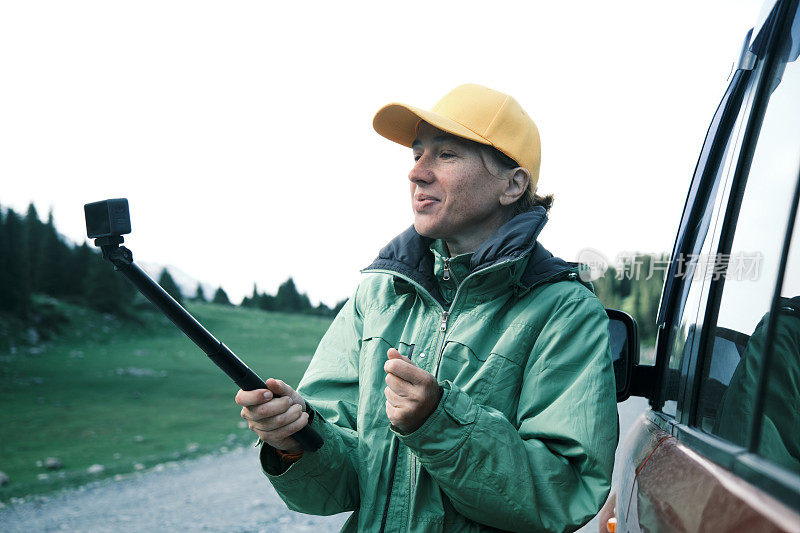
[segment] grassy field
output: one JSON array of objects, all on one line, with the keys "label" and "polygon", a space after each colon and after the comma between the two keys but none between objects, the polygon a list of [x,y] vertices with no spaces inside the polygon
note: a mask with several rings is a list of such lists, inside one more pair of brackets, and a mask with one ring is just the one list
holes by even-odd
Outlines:
[{"label": "grassy field", "polygon": [[[187,339],[165,319],[152,313],[138,325],[76,308],[68,308],[72,328],[55,340],[38,347],[0,352],[0,469],[8,474],[11,482],[0,489],[0,500],[49,491],[164,463],[170,461],[254,442],[254,438],[239,416],[240,409],[233,401],[237,387]],[[317,317],[272,313],[206,304],[189,304],[190,312],[262,377],[276,377],[296,386],[331,319]],[[63,468],[52,472],[36,463],[55,456],[63,462]],[[91,474],[86,471],[92,464],[104,465],[103,473]]]}]

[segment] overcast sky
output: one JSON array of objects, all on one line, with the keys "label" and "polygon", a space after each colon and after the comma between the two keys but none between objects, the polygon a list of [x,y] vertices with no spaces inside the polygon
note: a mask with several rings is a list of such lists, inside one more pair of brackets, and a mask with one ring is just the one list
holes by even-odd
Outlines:
[{"label": "overcast sky", "polygon": [[383,245],[413,222],[406,178],[413,162],[411,150],[385,140],[372,130],[372,116],[383,105],[394,100],[428,108],[459,83],[479,83],[513,95],[540,126],[543,149],[539,192],[556,194],[556,202],[539,241],[556,255],[574,261],[583,248],[595,248],[612,258],[619,252],[670,252],[688,186],[704,136],[746,32],[754,24],[762,2],[742,0],[647,2],[288,2],[106,1],[1,2],[0,16],[0,205],[23,211],[32,200],[43,217],[52,208],[59,231],[76,243],[86,240],[82,204],[111,197],[129,198],[134,232],[125,239],[137,260],[172,264],[203,282],[224,286],[235,302],[251,291],[253,282],[272,293],[290,274],[311,299],[332,304],[352,293],[364,268]]}]

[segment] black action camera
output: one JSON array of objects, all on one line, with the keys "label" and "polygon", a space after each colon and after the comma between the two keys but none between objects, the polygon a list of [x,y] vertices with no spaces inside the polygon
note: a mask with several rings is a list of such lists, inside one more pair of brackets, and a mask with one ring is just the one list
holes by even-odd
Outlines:
[{"label": "black action camera", "polygon": [[86,204],[84,207],[87,234],[90,239],[94,239],[108,237],[118,237],[131,232],[131,226],[128,201],[124,198],[112,199]]}]

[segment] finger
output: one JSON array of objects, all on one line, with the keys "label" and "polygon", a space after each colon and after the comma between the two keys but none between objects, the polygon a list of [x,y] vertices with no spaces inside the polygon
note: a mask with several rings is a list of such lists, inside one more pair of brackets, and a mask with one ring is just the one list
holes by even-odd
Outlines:
[{"label": "finger", "polygon": [[250,420],[248,426],[254,431],[258,433],[268,433],[279,429],[293,422],[299,418],[302,411],[298,411],[296,408],[294,410],[290,410],[280,415],[256,420]]},{"label": "finger", "polygon": [[275,430],[264,432],[267,437],[271,440],[281,440],[289,438],[295,433],[299,431],[308,424],[309,413],[301,412],[299,418],[293,422]]},{"label": "finger", "polygon": [[303,412],[299,405],[295,404],[285,412],[279,415],[263,419],[254,420],[249,423],[250,429],[266,432],[275,431],[298,420]]},{"label": "finger", "polygon": [[394,426],[398,427],[402,426],[403,416],[403,412],[401,408],[394,406],[387,400],[386,403],[386,411],[387,417],[390,423]]},{"label": "finger", "polygon": [[387,386],[384,390],[384,394],[386,399],[391,405],[395,407],[399,407],[405,400],[405,398],[399,395],[393,391]]},{"label": "finger", "polygon": [[277,396],[285,396],[291,398],[293,403],[297,403],[302,405],[305,412],[306,410],[306,402],[293,388],[281,380],[270,378],[266,383],[268,388]]},{"label": "finger", "polygon": [[273,399],[265,404],[259,405],[253,409],[257,419],[266,418],[277,416],[282,414],[289,410],[293,404],[292,399],[288,397],[281,396]]},{"label": "finger", "polygon": [[268,389],[277,396],[289,396],[295,391],[282,380],[278,380],[273,378],[269,378],[265,383]]},{"label": "finger", "polygon": [[421,382],[427,372],[412,364],[402,360],[396,359],[389,359],[384,365],[384,370],[388,373],[390,373],[399,378],[413,384],[417,384]]},{"label": "finger", "polygon": [[413,384],[401,379],[390,373],[386,373],[385,381],[389,389],[399,396],[406,397],[411,396],[413,392]]},{"label": "finger", "polygon": [[392,424],[397,418],[399,409],[396,407],[387,399],[385,403],[385,408],[387,416]]},{"label": "finger", "polygon": [[396,348],[392,347],[387,351],[387,355],[389,360],[398,359],[406,362],[410,364],[414,364],[411,359],[401,354]]},{"label": "finger", "polygon": [[251,406],[258,405],[268,402],[272,397],[272,392],[265,389],[258,389],[250,391],[245,391],[240,389],[236,394],[235,401],[238,405],[245,406]]},{"label": "finger", "polygon": [[286,397],[280,397],[269,401],[266,403],[253,406],[243,407],[241,417],[247,420],[260,420],[280,415],[284,413],[293,405],[290,398]]}]

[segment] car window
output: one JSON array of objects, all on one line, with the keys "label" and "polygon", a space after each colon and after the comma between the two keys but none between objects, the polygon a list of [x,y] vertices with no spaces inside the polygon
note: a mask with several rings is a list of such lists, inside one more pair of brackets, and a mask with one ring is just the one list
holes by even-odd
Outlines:
[{"label": "car window", "polygon": [[699,197],[696,201],[701,203],[703,210],[696,219],[696,240],[682,252],[673,251],[673,255],[670,275],[674,277],[676,289],[681,295],[678,299],[677,316],[673,323],[668,346],[668,358],[663,380],[663,402],[662,412],[671,416],[677,416],[682,407],[679,401],[683,396],[685,381],[680,374],[685,373],[695,336],[697,316],[703,293],[703,288],[713,267],[709,262],[717,221],[729,191],[726,187],[728,175],[738,156],[741,127],[749,111],[753,90],[747,88],[735,121],[729,131],[723,154],[711,178],[713,181],[706,199]]},{"label": "car window", "polygon": [[[766,330],[792,201],[797,183],[800,159],[800,64],[797,60],[796,38],[787,40],[780,56],[783,60],[765,83],[770,95],[750,167],[738,215],[731,218],[730,223],[735,230],[729,254],[718,258],[727,269],[722,284],[722,292],[715,325],[711,331],[710,354],[704,358],[698,400],[696,425],[735,444],[748,446],[758,384],[763,359]],[[797,440],[797,402],[791,417],[775,412],[778,390],[770,377],[764,416],[771,419],[763,425],[777,436],[782,432],[770,425],[779,419],[779,425],[790,423]],[[783,291],[789,297],[800,295],[799,256],[790,260]],[[786,357],[792,358],[791,354],[781,354],[771,372],[788,372]],[[787,315],[779,320],[781,336],[794,324]],[[783,408],[790,399],[783,396],[789,391],[781,391],[780,401]],[[794,351],[793,359],[796,369],[798,353]],[[795,377],[795,401],[799,381]],[[775,375],[775,384],[782,381]],[[795,22],[792,32],[797,36]],[[763,443],[777,442],[771,438]]]},{"label": "car window", "polygon": [[[771,317],[769,312],[757,325],[730,385],[729,404],[740,402],[747,404],[751,394],[749,381],[766,367],[768,371],[761,408],[755,407],[753,411],[760,412],[761,420],[757,451],[759,455],[779,465],[800,474],[800,220],[796,218],[777,312]],[[771,360],[767,366],[763,361],[764,356]],[[773,331],[767,331],[771,319]],[[766,353],[768,343],[771,347],[770,353]]]},{"label": "car window", "polygon": [[682,398],[684,381],[679,378],[688,361],[695,335],[697,314],[705,278],[705,268],[703,257],[707,257],[712,239],[706,237],[705,232],[700,242],[702,246],[696,254],[687,254],[687,258],[682,258],[684,265],[682,270],[678,274],[684,277],[689,285],[686,300],[681,312],[680,323],[674,333],[670,349],[670,355],[667,367],[664,374],[664,381],[665,400],[662,411],[670,416],[677,416],[679,399]]},{"label": "car window", "polygon": [[[762,457],[800,474],[800,218],[795,214],[795,219],[791,233],[789,251],[784,271],[784,277],[779,294],[777,310],[761,329],[771,350],[762,349],[765,358],[769,358],[769,363],[761,363],[767,372],[760,405],[753,410],[760,416],[757,453]],[[789,85],[792,79],[795,92],[800,89],[800,13],[798,10],[791,31],[791,39],[784,49],[787,62],[781,85]],[[787,94],[785,103],[787,116],[794,117],[794,132],[796,141],[800,124],[800,98],[790,99]],[[758,329],[750,339],[754,352],[758,350],[757,342]],[[794,172],[800,175],[800,167]],[[787,166],[791,167],[791,162],[787,161]]]}]

